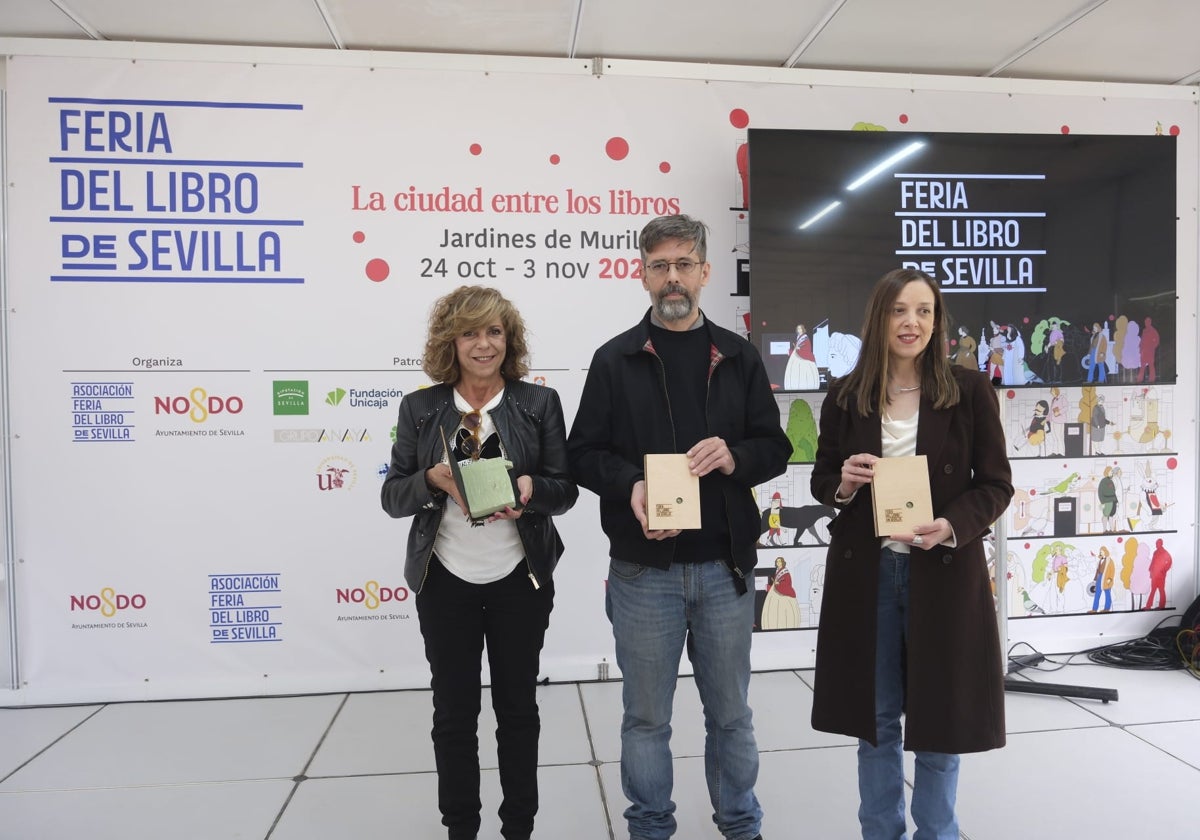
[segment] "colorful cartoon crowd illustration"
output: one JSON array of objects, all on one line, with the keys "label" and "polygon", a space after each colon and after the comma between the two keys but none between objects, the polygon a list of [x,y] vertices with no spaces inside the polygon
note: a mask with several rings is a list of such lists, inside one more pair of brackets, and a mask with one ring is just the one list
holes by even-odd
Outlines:
[{"label": "colorful cartoon crowd illustration", "polygon": [[[1136,372],[1106,377],[1105,383],[998,389],[1014,478],[1015,495],[1005,519],[1004,592],[994,592],[1011,618],[1098,614],[1168,608],[1173,557],[1181,549],[1175,481],[1181,466],[1173,444],[1175,387],[1154,381],[1148,366],[1139,384]],[[826,549],[837,509],[815,503],[807,489],[823,393],[780,391],[776,395],[781,417],[794,448],[788,473],[758,488],[760,521],[758,585],[760,631],[813,628],[818,624]],[[994,575],[995,543],[987,548]],[[968,340],[959,344],[979,358]]]}]

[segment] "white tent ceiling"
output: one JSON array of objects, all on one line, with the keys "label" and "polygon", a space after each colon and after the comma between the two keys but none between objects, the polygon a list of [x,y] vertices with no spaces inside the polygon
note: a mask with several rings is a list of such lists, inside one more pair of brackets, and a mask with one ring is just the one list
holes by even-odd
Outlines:
[{"label": "white tent ceiling", "polygon": [[1045,79],[1192,85],[1200,79],[1200,2],[1193,0],[778,0],[0,0],[0,37],[16,37],[294,47],[326,49],[688,61],[722,64]]}]

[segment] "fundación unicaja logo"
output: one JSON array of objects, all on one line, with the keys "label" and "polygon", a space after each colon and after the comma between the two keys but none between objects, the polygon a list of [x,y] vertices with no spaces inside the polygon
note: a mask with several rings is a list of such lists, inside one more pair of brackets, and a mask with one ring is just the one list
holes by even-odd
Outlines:
[{"label": "fundaci\u00f3n unicaja logo", "polygon": [[274,380],[273,385],[273,415],[309,415],[309,410],[308,380]]},{"label": "fundaci\u00f3n unicaja logo", "polygon": [[325,400],[325,404],[332,406],[338,406],[347,394],[347,390],[340,388],[335,388],[327,393]]}]

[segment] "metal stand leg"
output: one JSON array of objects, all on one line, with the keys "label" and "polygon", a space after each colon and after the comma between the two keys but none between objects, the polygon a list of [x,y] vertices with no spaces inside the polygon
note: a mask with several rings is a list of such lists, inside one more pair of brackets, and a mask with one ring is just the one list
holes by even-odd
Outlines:
[{"label": "metal stand leg", "polygon": [[1034,682],[1014,679],[1011,675],[1023,668],[1035,666],[1044,660],[1043,654],[1032,654],[1009,658],[1009,670],[1004,679],[1006,692],[1025,693],[1099,700],[1106,704],[1119,699],[1117,689]]}]

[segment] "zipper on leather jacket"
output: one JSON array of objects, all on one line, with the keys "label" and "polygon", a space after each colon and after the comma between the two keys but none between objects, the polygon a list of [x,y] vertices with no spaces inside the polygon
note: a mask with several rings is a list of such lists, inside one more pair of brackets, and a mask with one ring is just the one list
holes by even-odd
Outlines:
[{"label": "zipper on leather jacket", "polygon": [[[516,528],[519,539],[521,540],[527,572],[527,576],[530,580],[535,591],[540,590],[541,586],[533,569],[532,564],[529,558],[529,552],[524,540],[524,537],[519,526],[517,526],[517,519],[513,523]],[[495,433],[499,442],[502,457],[508,460],[508,454],[509,450],[505,443],[499,425],[494,424]],[[516,464],[514,460],[512,468],[516,469]],[[520,500],[515,500],[519,504]]]},{"label": "zipper on leather jacket", "polygon": [[[417,592],[422,591],[428,576],[431,561],[434,550],[436,539],[431,542],[429,552],[426,558],[422,577]],[[435,536],[440,527],[441,522],[444,517],[449,498],[448,494],[442,504],[436,526],[434,530]]]},{"label": "zipper on leather jacket", "polygon": [[[417,592],[422,591],[428,576],[431,560],[436,542],[436,535],[440,528],[441,521],[443,520],[449,500],[449,496],[447,493],[443,499],[438,518],[434,532],[435,538],[430,544],[429,552],[426,559],[422,577]],[[446,457],[453,457],[451,453],[447,452]]]}]

